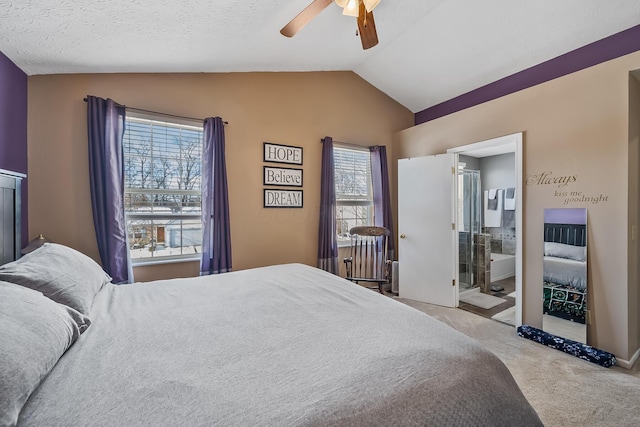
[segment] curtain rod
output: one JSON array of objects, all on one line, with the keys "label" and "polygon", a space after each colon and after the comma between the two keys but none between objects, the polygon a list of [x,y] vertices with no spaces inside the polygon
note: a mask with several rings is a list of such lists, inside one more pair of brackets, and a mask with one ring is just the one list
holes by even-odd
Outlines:
[{"label": "curtain rod", "polygon": [[[132,107],[128,107],[128,106],[116,103],[117,105],[126,109],[154,114],[171,117],[191,120],[204,122],[204,119],[177,115],[149,110]],[[87,102],[87,98],[83,98],[83,102]],[[226,125],[228,124],[227,120],[222,122]]]},{"label": "curtain rod", "polygon": [[[333,141],[334,143],[346,146],[363,149],[368,149],[370,146],[351,143],[334,140]],[[320,141],[322,144],[322,139]]]}]

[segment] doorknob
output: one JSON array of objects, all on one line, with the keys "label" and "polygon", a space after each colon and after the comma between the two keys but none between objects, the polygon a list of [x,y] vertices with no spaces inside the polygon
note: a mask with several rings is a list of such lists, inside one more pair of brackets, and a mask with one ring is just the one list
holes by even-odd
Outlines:
[{"label": "doorknob", "polygon": [[403,239],[407,236],[403,233],[403,234],[400,235],[400,238]]}]

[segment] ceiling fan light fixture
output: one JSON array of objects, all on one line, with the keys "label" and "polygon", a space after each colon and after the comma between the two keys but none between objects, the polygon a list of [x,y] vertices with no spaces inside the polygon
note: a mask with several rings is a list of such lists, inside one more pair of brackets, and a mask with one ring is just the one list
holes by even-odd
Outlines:
[{"label": "ceiling fan light fixture", "polygon": [[378,40],[373,13],[366,8],[374,9],[380,0],[313,0],[310,4],[280,30],[280,32],[283,36],[292,37],[306,25],[310,21],[331,4],[334,3],[343,8],[343,15],[356,17],[357,27],[356,35],[359,36],[364,50],[368,49],[378,44]]},{"label": "ceiling fan light fixture", "polygon": [[344,5],[343,11],[343,15],[355,17],[357,18],[359,13],[359,4],[360,0],[348,0],[348,1],[345,7]]},{"label": "ceiling fan light fixture", "polygon": [[380,2],[380,0],[363,0],[365,7],[367,12],[371,12]]}]

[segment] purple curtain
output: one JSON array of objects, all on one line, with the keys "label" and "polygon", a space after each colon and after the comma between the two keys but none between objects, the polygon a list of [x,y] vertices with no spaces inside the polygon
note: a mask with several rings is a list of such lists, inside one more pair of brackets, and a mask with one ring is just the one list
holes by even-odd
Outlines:
[{"label": "purple curtain", "polygon": [[322,152],[321,191],[319,228],[318,251],[318,267],[333,274],[338,274],[338,254],[336,228],[336,206],[333,141],[332,138],[327,136],[322,141],[323,145]]},{"label": "purple curtain", "polygon": [[219,117],[205,119],[204,124],[203,166],[202,185],[202,211],[203,233],[201,268],[201,275],[215,274],[227,272],[232,270],[230,224],[225,156],[224,121]]},{"label": "purple curtain", "polygon": [[393,261],[395,253],[395,237],[393,228],[392,213],[390,197],[387,157],[385,146],[374,146],[369,147],[370,151],[372,178],[374,209],[374,225],[386,227],[391,232],[388,242],[388,256]]},{"label": "purple curtain", "polygon": [[112,283],[128,283],[134,281],[129,257],[124,206],[124,171],[123,138],[125,122],[125,108],[117,104],[112,100],[87,95],[87,113],[90,185],[94,224],[98,246],[103,268],[112,278]]}]

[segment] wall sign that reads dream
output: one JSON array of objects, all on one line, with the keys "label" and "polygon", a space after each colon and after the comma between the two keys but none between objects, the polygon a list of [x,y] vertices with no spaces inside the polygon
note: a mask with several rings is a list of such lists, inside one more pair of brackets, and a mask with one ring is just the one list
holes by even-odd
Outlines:
[{"label": "wall sign that reads dream", "polygon": [[301,165],[303,164],[302,147],[291,146],[275,144],[264,142],[264,161],[266,162],[283,163]]},{"label": "wall sign that reads dream", "polygon": [[264,189],[264,208],[303,208],[303,190],[292,190],[270,189]]},{"label": "wall sign that reads dream", "polygon": [[303,187],[303,173],[302,169],[283,168],[264,166],[263,179],[264,185],[292,187]]}]

